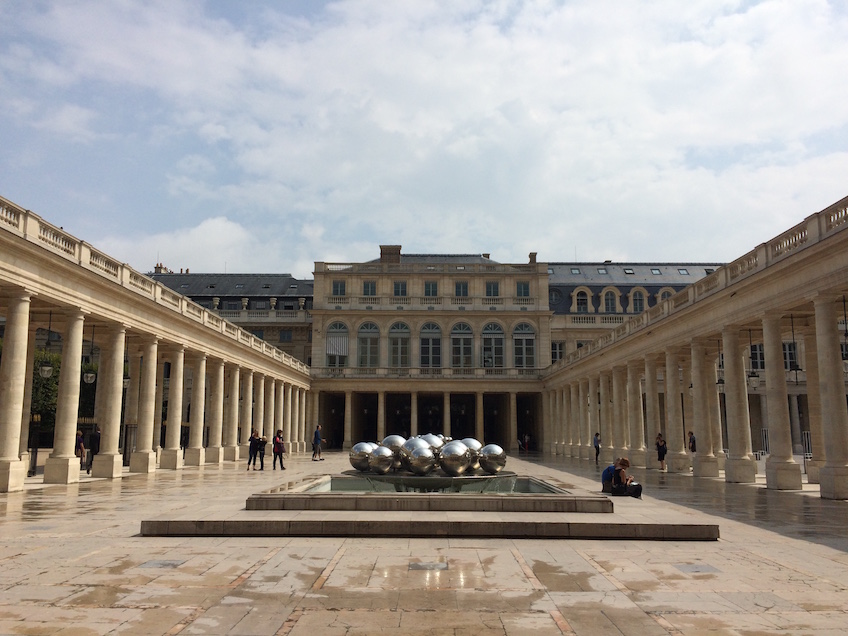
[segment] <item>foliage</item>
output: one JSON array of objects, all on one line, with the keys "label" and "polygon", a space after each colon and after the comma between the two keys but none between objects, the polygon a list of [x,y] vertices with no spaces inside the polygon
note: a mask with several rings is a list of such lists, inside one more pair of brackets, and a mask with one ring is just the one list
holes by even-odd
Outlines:
[{"label": "foliage", "polygon": [[[34,419],[33,426],[41,430],[50,429],[54,426],[58,392],[58,386],[61,363],[61,356],[55,353],[51,353],[44,350],[36,350],[34,360],[31,413],[40,417]],[[41,367],[47,365],[52,366],[53,372],[49,378],[42,378],[40,371]]]}]

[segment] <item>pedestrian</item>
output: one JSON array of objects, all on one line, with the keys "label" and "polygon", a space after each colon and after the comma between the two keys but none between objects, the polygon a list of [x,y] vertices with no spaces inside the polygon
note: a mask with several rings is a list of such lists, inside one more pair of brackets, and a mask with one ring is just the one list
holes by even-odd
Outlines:
[{"label": "pedestrian", "polygon": [[264,466],[265,448],[267,441],[267,437],[263,436],[258,439],[257,446],[258,456],[260,464],[260,471],[264,471]]},{"label": "pedestrian", "polygon": [[692,431],[688,431],[688,448],[691,453],[696,453],[696,438]]},{"label": "pedestrian", "polygon": [[596,466],[599,462],[600,444],[601,440],[600,433],[596,432],[593,439],[593,444],[595,452],[595,460]]},{"label": "pedestrian", "polygon": [[256,470],[255,466],[258,453],[258,449],[259,439],[258,430],[254,429],[251,433],[249,440],[248,459],[247,468],[248,472],[252,466],[255,471]]},{"label": "pedestrian", "polygon": [[321,431],[322,427],[319,423],[316,427],[313,437],[313,450],[312,461],[321,461],[325,460],[321,456],[321,445],[323,440],[321,436]]},{"label": "pedestrian", "polygon": [[86,465],[86,450],[83,439],[83,434],[81,430],[78,430],[76,435],[75,446],[75,456],[80,459],[80,469],[84,468]]},{"label": "pedestrian", "polygon": [[667,453],[667,445],[661,433],[658,433],[656,440],[656,448],[658,456],[658,460],[660,463],[660,469],[665,471],[666,467],[665,462],[665,457]]},{"label": "pedestrian", "polygon": [[630,467],[630,461],[623,457],[618,459],[613,477],[612,490],[611,494],[616,495],[628,495],[635,498],[641,498],[642,486],[633,480],[632,476],[627,475],[626,469]]},{"label": "pedestrian", "polygon": [[273,439],[273,453],[274,457],[273,462],[273,469],[276,470],[277,459],[279,458],[280,468],[284,471],[286,468],[283,462],[283,455],[285,452],[285,446],[282,434],[282,430],[278,430],[275,437]]},{"label": "pedestrian", "polygon": [[93,463],[94,456],[98,454],[100,449],[101,435],[100,427],[95,425],[95,430],[91,435],[89,439],[90,447],[90,454],[86,468],[87,474],[90,474]]}]

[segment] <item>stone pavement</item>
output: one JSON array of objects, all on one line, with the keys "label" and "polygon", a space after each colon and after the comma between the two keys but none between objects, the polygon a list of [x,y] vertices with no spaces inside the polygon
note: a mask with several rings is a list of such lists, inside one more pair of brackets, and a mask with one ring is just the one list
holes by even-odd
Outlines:
[{"label": "stone pavement", "polygon": [[[484,539],[371,539],[289,537],[267,538],[139,537],[140,521],[163,514],[222,514],[241,509],[248,494],[315,475],[348,469],[346,455],[329,453],[325,462],[311,462],[308,455],[288,460],[288,471],[244,471],[244,463],[133,475],[112,482],[83,476],[81,484],[46,486],[30,477],[23,492],[0,495],[0,634],[364,634],[493,634],[845,634],[848,620],[848,503],[822,501],[814,484],[799,492],[768,492],[762,483],[745,486],[652,471],[634,471],[645,486],[644,500],[616,498],[616,514],[649,520],[676,518],[721,524],[721,540],[712,542]],[[597,491],[597,467],[567,458],[509,459],[509,469]]]}]

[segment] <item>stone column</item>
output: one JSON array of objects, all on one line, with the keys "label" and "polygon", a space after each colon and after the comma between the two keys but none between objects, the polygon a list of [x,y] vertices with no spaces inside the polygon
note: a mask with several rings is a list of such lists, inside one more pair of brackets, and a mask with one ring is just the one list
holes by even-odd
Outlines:
[{"label": "stone column", "polygon": [[688,451],[688,431],[694,432],[694,386],[691,370],[691,360],[684,358],[681,361],[682,387],[681,385],[682,406],[684,429],[684,443],[687,450],[687,455],[691,469],[694,459]]},{"label": "stone column", "polygon": [[158,366],[158,340],[153,337],[147,337],[142,341],[141,350],[142,355],[140,373],[137,427],[137,443],[136,450],[130,455],[130,473],[153,473],[156,469],[156,454],[153,449],[154,439],[154,414],[157,407],[156,397],[157,393],[156,383]]},{"label": "stone column", "polygon": [[108,328],[106,345],[101,351],[101,362],[105,357],[108,361],[106,373],[99,372],[98,389],[104,391],[102,406],[103,420],[101,427],[101,445],[99,454],[94,457],[91,472],[93,477],[113,479],[122,477],[123,458],[119,451],[120,424],[123,389],[123,365],[126,329],[122,324]]},{"label": "stone column", "polygon": [[649,354],[644,357],[645,375],[645,410],[647,437],[646,446],[646,468],[660,469],[660,463],[655,448],[655,442],[657,435],[661,432],[658,395],[657,368],[657,360],[655,355]]},{"label": "stone column", "polygon": [[629,426],[629,459],[633,467],[646,467],[646,452],[644,436],[644,429],[641,382],[641,375],[643,363],[639,361],[629,361],[627,365],[627,419]]},{"label": "stone column", "polygon": [[295,387],[293,391],[293,402],[292,406],[293,418],[293,428],[297,431],[296,438],[297,446],[300,452],[306,452],[307,446],[305,423],[302,418],[300,409],[301,393],[301,387]]},{"label": "stone column", "polygon": [[386,437],[386,419],[385,396],[385,391],[378,391],[377,418],[377,437],[379,441]]},{"label": "stone column", "polygon": [[418,393],[414,391],[410,393],[410,436],[414,436],[418,435]]},{"label": "stone column", "polygon": [[[308,394],[307,389],[299,389],[299,395],[300,397],[299,402],[301,429],[303,432],[303,439],[306,440],[306,430],[314,430],[315,426],[319,422],[313,422],[311,427],[307,425],[306,410]],[[305,440],[304,445],[307,443]]]},{"label": "stone column", "polygon": [[188,466],[199,466],[205,464],[205,449],[203,445],[203,436],[205,420],[206,373],[207,359],[205,354],[200,353],[192,357],[191,411],[189,421],[189,439],[184,455],[184,463]]},{"label": "stone column", "polygon": [[818,351],[817,336],[814,328],[807,328],[802,331],[804,340],[806,383],[808,407],[808,420],[810,435],[812,458],[806,462],[806,467],[808,483],[820,483],[820,470],[825,464],[825,456],[822,423],[821,397],[818,364]]},{"label": "stone column", "polygon": [[53,451],[46,461],[44,469],[44,483],[56,483],[65,484],[79,482],[81,462],[86,462],[85,458],[75,457],[75,443],[78,421],[84,315],[81,310],[70,310],[67,315],[62,347],[62,355],[59,379],[54,435],[54,446]]},{"label": "stone column", "polygon": [[588,428],[586,440],[586,449],[587,455],[585,459],[594,460],[594,453],[593,440],[595,432],[600,432],[599,413],[599,398],[598,375],[593,373],[589,378],[587,387],[588,395],[587,411],[588,415],[587,424]]},{"label": "stone column", "polygon": [[295,446],[293,446],[292,427],[292,392],[293,386],[289,383],[284,383],[284,437],[287,449],[290,454],[294,454],[297,450]]},{"label": "stone column", "polygon": [[184,367],[185,349],[181,346],[175,346],[169,355],[170,360],[169,397],[166,426],[165,445],[160,454],[160,468],[172,470],[183,469],[183,455],[180,447],[182,420]]},{"label": "stone column", "polygon": [[449,392],[445,392],[443,395],[443,434],[446,438],[451,436],[451,401]]},{"label": "stone column", "polygon": [[475,417],[475,438],[483,444],[484,439],[484,401],[483,397],[484,395],[482,391],[478,391],[476,394]]},{"label": "stone column", "polygon": [[255,373],[253,385],[253,429],[258,431],[259,437],[262,437],[265,433],[264,429],[265,419],[265,375],[260,373]]},{"label": "stone column", "polygon": [[[284,413],[285,409],[284,398],[284,382],[281,380],[275,380],[275,391],[276,399],[275,404],[274,427],[274,435],[276,435],[278,430],[280,431],[284,441],[285,441],[284,432]],[[318,404],[318,400],[316,400],[316,408]],[[286,445],[286,449],[288,452],[288,445]]]},{"label": "stone column", "polygon": [[768,488],[780,490],[798,490],[802,488],[800,467],[794,460],[792,453],[790,425],[787,404],[787,391],[783,356],[781,326],[781,314],[769,313],[763,317],[763,332],[766,379],[766,392],[769,426],[769,446],[770,453],[766,461],[766,482]]},{"label": "stone column", "polygon": [[628,430],[627,426],[625,402],[626,398],[626,369],[622,367],[614,367],[612,371],[613,403],[613,431],[614,457],[628,457]]},{"label": "stone column", "polygon": [[725,481],[733,483],[755,483],[757,467],[752,454],[750,420],[745,368],[744,349],[740,344],[739,332],[736,326],[727,326],[722,330],[723,347],[725,359],[725,396],[728,440],[728,456],[725,462]]},{"label": "stone column", "polygon": [[23,461],[28,462],[29,458],[27,453],[29,446],[29,439],[30,423],[32,415],[31,410],[34,367],[35,355],[34,357],[37,326],[30,323],[28,334],[26,349],[28,353],[26,357],[26,370],[20,434],[19,456]]},{"label": "stone column", "polygon": [[564,390],[559,388],[554,391],[555,400],[554,411],[554,420],[552,429],[554,437],[554,453],[557,455],[563,455],[563,436],[565,415],[564,406]]},{"label": "stone column", "polygon": [[238,436],[239,403],[240,389],[240,376],[241,370],[239,365],[235,364],[228,364],[229,371],[228,375],[229,379],[227,402],[228,406],[223,434],[223,453],[225,461],[238,461],[239,457]]},{"label": "stone column", "polygon": [[797,394],[789,394],[789,407],[790,421],[791,441],[793,454],[802,455],[804,451],[801,436],[799,403]]},{"label": "stone column", "polygon": [[686,451],[682,420],[679,366],[679,355],[676,349],[667,349],[666,354],[665,376],[666,440],[668,449],[667,458],[667,473],[681,473],[689,471],[689,459]]},{"label": "stone column", "polygon": [[829,296],[820,296],[814,299],[818,362],[820,400],[822,412],[823,435],[827,442],[825,453],[825,465],[819,470],[821,497],[827,499],[848,499],[848,408],[846,402],[844,378],[841,360],[839,354],[839,339],[837,331],[837,320],[834,302],[837,298]]},{"label": "stone column", "polygon": [[253,372],[248,369],[243,369],[241,377],[241,402],[240,425],[241,433],[239,439],[239,457],[248,457],[249,449],[249,439],[254,428],[253,423]]},{"label": "stone column", "polygon": [[344,421],[344,450],[350,450],[352,447],[352,409],[353,393],[349,389],[345,394]]},{"label": "stone column", "polygon": [[716,459],[718,470],[720,471],[725,469],[725,454],[723,451],[721,409],[721,401],[718,380],[718,354],[714,357],[708,356],[707,365],[708,389],[709,422],[711,433],[712,450]]},{"label": "stone column", "polygon": [[513,391],[509,391],[509,432],[508,453],[518,453],[518,431],[517,402],[517,393]]},{"label": "stone column", "polygon": [[[275,382],[273,377],[266,375],[264,379],[265,384],[264,391],[264,414],[263,435],[271,442],[275,433],[274,420],[276,409],[276,403],[274,391],[275,387]],[[272,447],[267,447],[266,454],[272,456]]]},{"label": "stone column", "polygon": [[586,446],[587,440],[586,436],[589,428],[588,419],[588,414],[589,384],[588,379],[580,379],[578,391],[579,409],[578,432],[579,439],[577,440],[577,454],[574,456],[580,459],[587,459],[588,455]]},{"label": "stone column", "polygon": [[714,387],[708,386],[710,382],[707,372],[706,346],[702,341],[696,340],[691,343],[691,361],[693,394],[693,419],[689,425],[696,435],[697,451],[693,460],[693,475],[697,477],[718,477],[718,468],[716,459],[712,451],[712,446],[709,410],[709,393]]},{"label": "stone column", "polygon": [[23,490],[27,467],[19,455],[21,424],[25,387],[25,376],[27,365],[27,356],[33,353],[27,351],[31,296],[28,292],[16,292],[9,300],[6,318],[2,356],[0,356],[0,492],[11,492]]},{"label": "stone column", "polygon": [[615,460],[614,436],[611,382],[611,375],[607,372],[600,372],[599,377],[600,411],[601,450],[599,459],[602,464],[609,465]]},{"label": "stone column", "polygon": [[209,433],[206,450],[206,463],[219,464],[223,462],[224,458],[222,442],[223,438],[224,387],[224,361],[219,359],[213,359],[208,365],[210,385],[208,394],[209,400],[209,410],[208,417]]},{"label": "stone column", "polygon": [[156,360],[156,385],[154,403],[153,445],[154,451],[159,451],[162,446],[162,436],[161,434],[163,419],[164,381],[165,361],[164,357]]}]

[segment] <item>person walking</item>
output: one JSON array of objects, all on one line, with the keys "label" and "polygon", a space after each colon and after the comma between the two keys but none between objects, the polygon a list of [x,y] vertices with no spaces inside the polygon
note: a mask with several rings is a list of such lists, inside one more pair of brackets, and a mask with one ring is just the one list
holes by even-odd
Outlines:
[{"label": "person walking", "polygon": [[312,461],[321,461],[325,460],[321,456],[321,445],[324,440],[322,439],[321,435],[321,431],[322,427],[319,423],[316,427],[313,437],[313,450]]},{"label": "person walking", "polygon": [[255,428],[251,433],[249,440],[247,470],[249,471],[252,465],[254,470],[256,470],[255,466],[258,453],[258,449],[259,439],[258,432]]},{"label": "person walking", "polygon": [[95,426],[95,430],[91,435],[89,439],[90,447],[90,454],[86,468],[86,473],[90,474],[93,463],[94,456],[99,453],[101,440],[101,432],[99,426]]},{"label": "person walking", "polygon": [[661,433],[658,433],[656,440],[656,448],[658,456],[658,460],[660,463],[660,470],[666,470],[665,459],[667,452],[667,445]]},{"label": "person walking", "polygon": [[696,438],[692,431],[688,431],[688,448],[691,453],[696,453]]},{"label": "person walking", "polygon": [[595,460],[596,466],[599,462],[599,458],[600,448],[601,437],[599,432],[596,432],[593,438],[593,444],[595,452]]},{"label": "person walking", "polygon": [[80,468],[83,469],[86,465],[86,450],[83,439],[83,434],[81,430],[78,430],[76,435],[75,446],[75,454],[80,460]]},{"label": "person walking", "polygon": [[[264,471],[264,467],[265,447],[268,439],[264,436],[258,438],[257,444],[257,448],[258,456],[260,464],[260,471]],[[255,463],[254,468],[255,470]]]},{"label": "person walking", "polygon": [[285,470],[286,468],[283,462],[283,455],[285,452],[285,446],[282,434],[282,430],[278,430],[273,440],[273,468],[275,471],[278,457],[281,470]]}]

